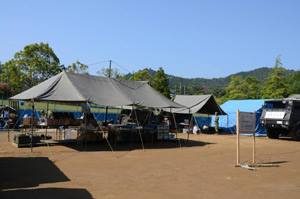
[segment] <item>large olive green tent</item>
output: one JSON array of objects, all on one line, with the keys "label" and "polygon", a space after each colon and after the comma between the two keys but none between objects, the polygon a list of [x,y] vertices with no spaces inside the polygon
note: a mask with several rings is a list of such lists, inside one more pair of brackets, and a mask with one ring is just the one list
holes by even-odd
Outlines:
[{"label": "large olive green tent", "polygon": [[85,102],[106,106],[130,106],[134,105],[155,108],[179,108],[184,106],[170,100],[155,90],[145,81],[130,81],[89,75],[70,73],[72,72],[61,72],[61,73],[17,95],[10,98],[10,100],[18,100],[51,101],[72,103],[87,103]]}]

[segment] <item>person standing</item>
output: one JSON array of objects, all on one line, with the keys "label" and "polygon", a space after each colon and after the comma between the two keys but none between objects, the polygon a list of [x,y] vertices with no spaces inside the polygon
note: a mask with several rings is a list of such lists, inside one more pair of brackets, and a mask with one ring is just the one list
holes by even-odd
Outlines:
[{"label": "person standing", "polygon": [[219,127],[219,122],[218,124],[219,120],[218,114],[219,113],[215,112],[215,120],[214,118],[215,126],[215,132],[218,133],[219,132],[218,125]]}]

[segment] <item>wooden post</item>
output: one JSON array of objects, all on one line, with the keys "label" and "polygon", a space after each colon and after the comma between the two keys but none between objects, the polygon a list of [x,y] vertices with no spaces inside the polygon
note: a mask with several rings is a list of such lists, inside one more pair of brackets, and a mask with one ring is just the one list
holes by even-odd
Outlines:
[{"label": "wooden post", "polygon": [[255,163],[255,131],[253,134],[253,163]]},{"label": "wooden post", "polygon": [[237,143],[237,166],[240,162],[240,150],[239,135],[239,109],[237,109],[237,114],[236,112],[237,116],[236,129]]},{"label": "wooden post", "polygon": [[[255,148],[255,130],[254,128],[253,137],[253,163],[255,163],[255,151],[256,153]],[[254,110],[253,112],[254,116],[256,113]]]}]

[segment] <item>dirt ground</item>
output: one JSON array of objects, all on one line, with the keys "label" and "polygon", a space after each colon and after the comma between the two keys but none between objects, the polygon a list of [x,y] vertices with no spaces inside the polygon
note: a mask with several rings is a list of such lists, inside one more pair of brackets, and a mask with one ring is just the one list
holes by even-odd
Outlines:
[{"label": "dirt ground", "polygon": [[[113,153],[106,143],[90,144],[85,149],[75,145],[58,145],[34,147],[32,152],[27,148],[17,148],[8,141],[8,134],[3,130],[0,134],[0,198],[31,198],[93,198],[110,199],[114,198],[123,199],[143,199],[210,198],[250,199],[257,198],[270,198],[274,199],[281,198],[300,198],[300,142],[291,141],[289,138],[274,140],[263,137],[256,138],[256,157],[257,163],[271,163],[279,165],[278,167],[261,167],[253,171],[239,167],[235,167],[236,161],[236,135],[217,135],[211,134],[191,135],[189,141],[183,141],[187,134],[180,134],[181,141],[149,143],[145,143],[145,151],[140,143],[136,143],[132,146],[128,144],[113,145],[114,151]],[[252,164],[252,137],[241,136],[241,162]],[[12,141],[13,132],[10,137]]]}]

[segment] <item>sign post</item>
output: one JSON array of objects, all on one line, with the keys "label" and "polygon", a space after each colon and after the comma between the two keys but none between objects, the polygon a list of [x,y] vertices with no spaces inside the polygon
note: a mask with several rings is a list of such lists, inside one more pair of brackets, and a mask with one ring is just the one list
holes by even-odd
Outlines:
[{"label": "sign post", "polygon": [[239,136],[239,109],[237,109],[237,122],[236,127],[237,141],[237,166],[240,162],[240,151]]},{"label": "sign post", "polygon": [[237,131],[236,129],[237,135],[237,165],[240,164],[240,147],[239,134],[242,133],[253,133],[253,163],[255,163],[255,126],[256,122],[255,111],[251,113],[252,112],[240,112],[238,109],[237,112],[237,125],[236,123]]}]

